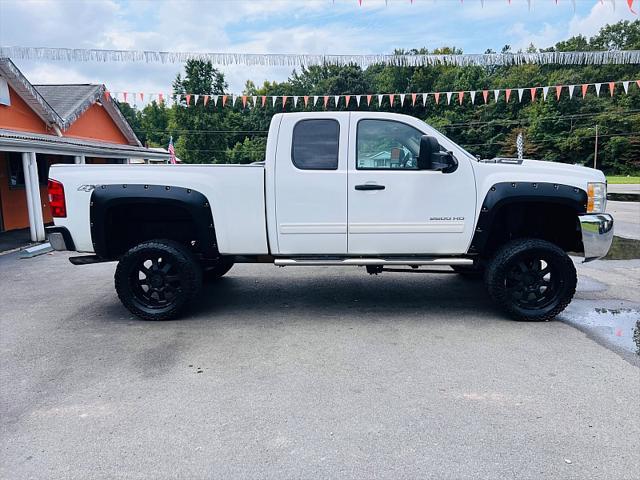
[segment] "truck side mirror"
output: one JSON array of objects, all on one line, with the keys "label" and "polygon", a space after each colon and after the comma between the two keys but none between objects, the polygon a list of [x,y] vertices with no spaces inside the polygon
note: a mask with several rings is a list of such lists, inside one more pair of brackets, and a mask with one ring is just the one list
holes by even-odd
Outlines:
[{"label": "truck side mirror", "polygon": [[440,148],[439,144],[436,138],[428,135],[423,135],[420,140],[420,147],[417,162],[418,169],[423,170],[433,170],[433,155],[439,152]]},{"label": "truck side mirror", "polygon": [[441,171],[444,173],[451,173],[457,169],[458,163],[454,156],[449,152],[440,151],[440,146],[436,138],[428,135],[422,135],[420,143],[420,149],[417,162],[419,170],[430,170]]}]

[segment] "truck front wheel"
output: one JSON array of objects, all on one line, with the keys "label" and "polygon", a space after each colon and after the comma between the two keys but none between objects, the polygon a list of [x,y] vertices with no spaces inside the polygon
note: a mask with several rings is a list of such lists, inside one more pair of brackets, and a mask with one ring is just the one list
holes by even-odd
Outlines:
[{"label": "truck front wheel", "polygon": [[489,264],[485,274],[485,280],[490,297],[514,319],[525,321],[549,321],[563,311],[573,298],[577,281],[575,266],[570,258],[562,249],[547,241],[536,239],[519,239],[507,243],[498,250]]},{"label": "truck front wheel", "polygon": [[125,307],[136,316],[146,320],[167,320],[177,317],[199,292],[202,285],[202,268],[192,253],[182,244],[169,240],[152,240],[140,244],[130,249],[119,261],[115,274],[115,286],[118,296]]}]

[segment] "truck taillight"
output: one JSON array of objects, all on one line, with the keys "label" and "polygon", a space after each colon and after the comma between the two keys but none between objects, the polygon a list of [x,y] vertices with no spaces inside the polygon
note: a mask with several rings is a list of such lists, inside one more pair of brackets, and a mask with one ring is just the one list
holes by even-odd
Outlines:
[{"label": "truck taillight", "polygon": [[51,213],[52,217],[63,218],[67,217],[66,210],[66,205],[63,184],[55,180],[49,179],[48,182],[48,195]]}]

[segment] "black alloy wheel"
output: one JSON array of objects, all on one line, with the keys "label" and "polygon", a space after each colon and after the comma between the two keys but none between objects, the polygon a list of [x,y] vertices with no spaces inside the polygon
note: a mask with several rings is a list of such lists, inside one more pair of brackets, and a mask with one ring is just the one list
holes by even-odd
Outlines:
[{"label": "black alloy wheel", "polygon": [[188,304],[200,290],[202,282],[202,269],[194,255],[182,244],[169,240],[154,240],[139,244],[128,251],[122,258],[117,267],[115,277],[116,290],[121,301],[132,313],[146,320],[167,320],[176,317]]},{"label": "black alloy wheel", "polygon": [[496,253],[490,263],[485,274],[485,280],[489,293],[493,300],[515,319],[529,321],[549,321],[563,311],[573,298],[577,282],[576,270],[570,257],[559,247],[547,241],[536,239],[518,239],[503,245]]}]

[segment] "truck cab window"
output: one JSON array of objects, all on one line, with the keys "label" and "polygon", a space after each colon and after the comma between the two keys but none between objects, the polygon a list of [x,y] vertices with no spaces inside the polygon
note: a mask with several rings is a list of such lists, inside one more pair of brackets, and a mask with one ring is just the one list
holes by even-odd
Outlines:
[{"label": "truck cab window", "polygon": [[336,170],[338,166],[339,123],[331,119],[319,119],[317,120],[303,120],[297,123],[293,129],[292,152],[292,160],[294,165],[300,169],[311,170]]},{"label": "truck cab window", "polygon": [[362,120],[358,123],[357,132],[357,169],[417,169],[417,158],[419,151],[421,137],[423,133],[415,128],[404,123],[390,120]]}]

